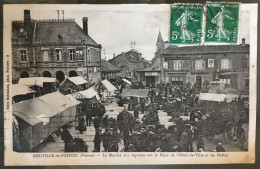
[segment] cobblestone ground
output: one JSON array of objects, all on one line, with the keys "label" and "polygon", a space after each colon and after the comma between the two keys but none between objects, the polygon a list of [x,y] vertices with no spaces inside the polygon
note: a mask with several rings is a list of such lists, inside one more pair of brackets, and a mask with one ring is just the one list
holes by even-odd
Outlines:
[{"label": "cobblestone ground", "polygon": [[[87,126],[87,131],[82,134],[79,133],[79,131],[75,130],[74,123],[72,123],[69,128],[69,130],[72,136],[82,138],[87,144],[89,147],[87,151],[92,152],[94,148],[94,144],[93,142],[95,134],[95,130],[93,124],[91,126]],[[218,143],[221,142],[223,146],[226,150],[228,152],[237,152],[241,150],[238,147],[237,143],[233,142],[229,144],[225,144],[223,140],[222,135],[216,135],[213,140],[209,141],[204,138],[205,147],[205,151],[213,151]],[[55,141],[49,142],[48,142],[44,145],[40,145],[36,151],[39,152],[64,152],[64,143],[61,139],[59,135],[58,137],[54,137]],[[125,107],[120,107],[114,102],[112,102],[112,103],[105,106],[106,108],[106,116],[116,118],[119,112],[123,110],[124,108]],[[165,125],[166,128],[170,125],[173,123],[168,121],[171,117],[167,116],[167,112],[159,111],[158,115],[160,120],[160,123]],[[245,129],[247,139],[248,129],[248,124],[244,124],[243,127]],[[119,144],[119,151],[123,149],[124,145],[123,144],[123,139]],[[143,115],[144,114],[139,114],[139,119],[142,119]],[[194,151],[196,151],[196,146],[194,141],[193,148],[194,146]],[[101,142],[101,151],[104,151],[103,147]],[[129,112],[133,114],[133,110]],[[245,144],[247,148],[247,141]]]}]

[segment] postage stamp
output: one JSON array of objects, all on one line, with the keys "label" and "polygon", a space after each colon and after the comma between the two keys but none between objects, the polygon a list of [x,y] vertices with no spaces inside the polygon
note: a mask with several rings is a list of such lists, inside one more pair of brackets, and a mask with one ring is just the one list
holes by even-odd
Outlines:
[{"label": "postage stamp", "polygon": [[205,42],[209,42],[228,43],[237,43],[238,35],[239,15],[239,4],[218,3],[207,3],[206,6],[206,19],[205,38]]},{"label": "postage stamp", "polygon": [[202,4],[173,4],[171,7],[170,29],[170,43],[175,44],[188,44],[201,43],[202,24],[203,20],[203,8]]}]

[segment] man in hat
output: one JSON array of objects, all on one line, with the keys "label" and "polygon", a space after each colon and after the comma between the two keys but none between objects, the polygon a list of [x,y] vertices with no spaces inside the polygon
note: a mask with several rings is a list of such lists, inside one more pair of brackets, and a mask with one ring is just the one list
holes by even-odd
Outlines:
[{"label": "man in hat", "polygon": [[69,131],[67,129],[68,127],[66,125],[62,127],[61,139],[64,141],[65,145],[64,151],[67,152],[69,152],[69,146],[68,148],[69,141],[70,143],[73,138]]},{"label": "man in hat", "polygon": [[222,143],[219,142],[217,146],[216,147],[216,151],[219,152],[225,152],[225,150],[223,146],[222,148]]},{"label": "man in hat", "polygon": [[204,142],[202,136],[203,135],[199,135],[198,139],[196,140],[197,144],[197,150],[199,151],[201,148],[204,149]]},{"label": "man in hat", "polygon": [[193,110],[190,114],[190,123],[194,122],[195,120],[195,112]]},{"label": "man in hat", "polygon": [[183,132],[182,133],[180,139],[180,146],[181,152],[188,152],[189,150],[189,144],[188,146],[189,137],[188,133],[185,131]]},{"label": "man in hat", "polygon": [[84,131],[86,131],[85,120],[83,116],[81,115],[80,115],[77,122],[78,124],[78,128],[81,135],[83,132]]},{"label": "man in hat", "polygon": [[95,137],[93,143],[94,141],[94,149],[97,151],[95,152],[100,152],[100,146],[102,138],[102,131],[101,133],[102,128],[100,127],[99,126],[97,133],[96,131]]},{"label": "man in hat", "polygon": [[144,114],[145,110],[145,100],[146,99],[142,98],[140,100],[140,106],[141,114]]},{"label": "man in hat", "polygon": [[139,119],[139,115],[140,105],[137,103],[134,108],[134,118]]},{"label": "man in hat", "polygon": [[106,128],[104,134],[103,132],[102,137],[103,145],[105,152],[109,152],[111,145],[112,136],[111,133],[110,133],[108,128]]},{"label": "man in hat", "polygon": [[106,129],[108,126],[109,120],[108,119],[108,115],[105,115],[102,119],[102,124]]},{"label": "man in hat", "polygon": [[193,143],[193,133],[191,129],[191,126],[189,124],[185,124],[186,130],[187,135],[188,133],[188,150],[189,152],[193,152],[192,141]]},{"label": "man in hat", "polygon": [[93,122],[95,129],[96,133],[97,132],[99,127],[101,126],[101,120],[98,116],[97,114],[93,121]]},{"label": "man in hat", "polygon": [[126,152],[137,152],[137,151],[134,146],[133,144],[129,144],[127,149]]}]

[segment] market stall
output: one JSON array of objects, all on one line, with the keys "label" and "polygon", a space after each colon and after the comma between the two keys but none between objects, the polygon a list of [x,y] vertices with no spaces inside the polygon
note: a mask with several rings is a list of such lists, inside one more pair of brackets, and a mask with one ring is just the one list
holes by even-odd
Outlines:
[{"label": "market stall", "polygon": [[75,119],[76,111],[77,106],[80,102],[67,97],[58,92],[54,92],[34,99],[26,100],[22,102],[14,104],[13,107],[13,114],[17,119],[19,128],[20,138],[18,139],[23,140],[21,144],[27,152],[33,148],[38,145],[43,141],[50,135],[59,128],[70,122]]},{"label": "market stall", "polygon": [[36,91],[33,90],[27,86],[23,84],[12,84],[12,95],[13,103],[15,103],[25,100],[34,98],[34,96],[36,92]]},{"label": "market stall", "polygon": [[69,77],[64,80],[64,82],[63,80],[59,86],[60,91],[64,94],[70,94],[76,91],[81,91],[86,89],[86,86],[88,82],[83,78],[81,76],[78,76],[74,77]]}]

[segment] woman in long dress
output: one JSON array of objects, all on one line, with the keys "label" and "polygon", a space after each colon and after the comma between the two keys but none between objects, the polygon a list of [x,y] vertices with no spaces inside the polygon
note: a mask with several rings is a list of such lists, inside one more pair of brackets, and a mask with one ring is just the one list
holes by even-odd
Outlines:
[{"label": "woman in long dress", "polygon": [[195,14],[192,12],[188,11],[188,9],[185,9],[184,13],[180,16],[180,18],[174,23],[178,26],[181,26],[181,34],[180,39],[184,41],[191,40],[193,40],[196,36],[193,32],[189,30],[189,21],[197,21],[195,22],[199,21],[195,19],[194,16]]},{"label": "woman in long dress", "polygon": [[212,23],[217,25],[217,34],[214,36],[216,37],[220,40],[221,39],[225,39],[229,40],[229,35],[232,33],[223,27],[225,26],[224,24],[224,19],[227,19],[225,18],[232,20],[234,20],[234,18],[232,18],[228,15],[228,11],[225,10],[224,6],[222,6],[220,11],[218,13],[211,21]]}]

